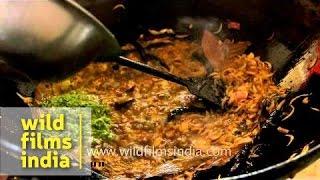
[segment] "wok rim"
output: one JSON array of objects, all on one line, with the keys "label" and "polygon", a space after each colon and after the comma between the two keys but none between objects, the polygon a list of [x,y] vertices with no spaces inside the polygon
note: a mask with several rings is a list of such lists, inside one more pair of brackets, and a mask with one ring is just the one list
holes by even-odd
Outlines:
[{"label": "wok rim", "polygon": [[[320,159],[320,143],[319,143],[316,145],[307,152],[306,154],[302,155],[298,155],[299,157],[291,159],[292,160],[286,160],[276,164],[269,166],[265,168],[261,169],[251,172],[234,176],[220,178],[223,180],[230,180],[239,179],[252,178],[257,176],[264,175],[267,173],[272,173],[272,171],[282,169],[280,168],[285,168],[291,165],[295,165],[301,163],[308,158],[309,158],[310,161],[309,161],[298,168],[297,167],[294,167],[295,171],[296,172],[300,170],[313,162],[319,159]],[[269,174],[272,175],[276,175],[274,174]],[[287,174],[282,174],[285,175],[289,175]]]}]

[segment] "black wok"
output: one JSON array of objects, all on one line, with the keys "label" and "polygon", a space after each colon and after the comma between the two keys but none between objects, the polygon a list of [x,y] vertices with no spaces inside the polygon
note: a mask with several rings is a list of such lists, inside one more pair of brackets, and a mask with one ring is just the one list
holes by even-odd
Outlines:
[{"label": "black wok", "polygon": [[[253,44],[248,50],[271,62],[275,69],[275,81],[280,83],[284,77],[290,80],[287,75],[290,70],[295,71],[296,63],[304,61],[310,64],[310,56],[320,61],[320,46],[318,33],[320,28],[320,12],[306,7],[301,2],[307,2],[318,5],[316,1],[298,1],[286,0],[282,1],[270,0],[257,1],[253,0],[244,1],[236,0],[177,0],[173,1],[167,0],[149,1],[145,0],[135,1],[122,1],[100,0],[93,1],[77,0],[80,4],[92,13],[108,27],[122,44],[135,42],[141,33],[147,33],[149,28],[159,29],[168,27],[178,31],[184,32],[184,28],[179,27],[182,17],[191,17],[195,19],[204,19],[207,23],[213,17],[226,24],[230,21],[235,21],[241,24],[240,30],[226,29],[220,37],[238,40],[249,40]],[[278,111],[274,112],[266,123],[261,124],[263,128],[253,143],[247,145],[227,164],[221,167],[214,167],[210,169],[198,172],[194,178],[199,179],[209,179],[216,178],[220,175],[229,179],[240,179],[273,178],[288,177],[320,157],[320,134],[316,121],[320,120],[320,113],[311,109],[311,107],[320,107],[320,76],[308,69],[305,73],[299,74],[302,80],[296,79],[294,83],[289,83],[296,91],[289,95],[284,106]],[[8,80],[1,81],[1,106],[19,106],[23,104],[15,95],[17,88]],[[301,97],[294,101],[295,112],[288,120],[282,121],[284,117],[283,112],[290,110],[289,101],[302,94],[308,94],[309,104],[304,104]],[[280,126],[289,129],[294,136],[293,142],[288,146],[288,138],[276,130]],[[288,160],[291,155],[295,153],[299,154],[305,145],[309,145],[309,151],[301,156]],[[249,153],[255,150],[259,157],[251,157]],[[122,3],[124,6],[115,6]]]}]

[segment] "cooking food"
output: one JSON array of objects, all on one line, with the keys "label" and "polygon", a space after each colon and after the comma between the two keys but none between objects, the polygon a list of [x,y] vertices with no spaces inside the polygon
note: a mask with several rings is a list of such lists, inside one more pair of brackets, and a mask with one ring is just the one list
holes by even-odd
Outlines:
[{"label": "cooking food", "polygon": [[[122,67],[112,63],[92,63],[73,76],[60,82],[41,82],[36,91],[35,105],[50,105],[50,100],[65,96],[75,91],[95,96],[106,109],[110,109],[110,119],[108,127],[113,135],[107,138],[97,136],[92,148],[111,150],[106,154],[96,154],[92,156],[92,161],[102,161],[107,165],[94,168],[104,175],[111,178],[122,177],[147,177],[157,175],[170,176],[167,174],[172,174],[176,177],[190,178],[195,171],[208,168],[212,166],[221,166],[230,160],[245,144],[250,142],[260,130],[260,124],[264,119],[264,115],[275,109],[279,98],[285,95],[285,90],[276,86],[272,79],[272,71],[270,65],[251,54],[232,57],[222,70],[213,72],[210,76],[216,78],[221,78],[226,84],[226,92],[227,96],[224,100],[225,110],[219,111],[208,109],[204,112],[188,112],[177,116],[168,123],[167,119],[169,113],[176,108],[189,107],[199,102],[185,87],[160,79],[126,67]],[[147,52],[161,59],[167,66],[170,72],[181,77],[197,77],[206,75],[206,67],[192,54],[201,48],[199,44],[188,40],[180,39],[172,39],[171,43],[147,48]],[[140,59],[139,54],[133,51],[127,54],[128,58],[136,60]],[[149,65],[167,71],[158,62],[148,61]],[[123,154],[123,150],[128,150],[128,154]]]}]

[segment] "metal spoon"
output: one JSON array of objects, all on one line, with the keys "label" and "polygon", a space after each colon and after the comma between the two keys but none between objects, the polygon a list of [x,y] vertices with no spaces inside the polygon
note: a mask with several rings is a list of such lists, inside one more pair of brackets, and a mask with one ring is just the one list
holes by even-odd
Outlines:
[{"label": "metal spoon", "polygon": [[222,105],[222,100],[225,96],[225,86],[222,80],[209,77],[194,77],[186,79],[176,76],[167,72],[161,71],[160,71],[145,64],[135,61],[134,61],[122,56],[119,56],[116,62],[121,65],[130,67],[134,69],[139,70],[145,73],[176,83],[187,87],[190,92],[198,97],[208,101],[216,105],[221,107]]},{"label": "metal spoon", "polygon": [[197,78],[183,79],[168,73],[160,71],[138,62],[136,62],[121,56],[121,49],[117,41],[111,32],[100,22],[96,18],[73,1],[69,0],[61,1],[41,0],[43,1],[18,1],[2,0],[0,7],[0,54],[8,64],[26,73],[34,79],[48,79],[64,77],[79,69],[94,59],[112,59],[118,63],[167,80],[187,87],[191,93],[216,105],[221,105],[221,100],[225,95],[225,89],[223,81],[211,78]]}]

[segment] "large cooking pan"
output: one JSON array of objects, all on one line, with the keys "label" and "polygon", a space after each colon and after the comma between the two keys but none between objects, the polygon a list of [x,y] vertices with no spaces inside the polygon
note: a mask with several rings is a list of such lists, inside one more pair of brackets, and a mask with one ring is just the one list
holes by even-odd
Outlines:
[{"label": "large cooking pan", "polygon": [[[172,28],[177,31],[184,31],[183,25],[187,22],[197,24],[197,21],[208,23],[218,17],[226,24],[231,21],[236,21],[241,25],[240,30],[228,30],[222,37],[238,40],[250,40],[253,44],[249,50],[271,62],[276,72],[275,81],[280,83],[282,79],[294,89],[300,90],[287,99],[289,101],[302,94],[312,93],[310,98],[312,103],[308,105],[303,104],[300,97],[294,104],[297,110],[287,122],[281,122],[281,112],[276,112],[270,118],[271,123],[266,123],[260,134],[252,144],[248,145],[227,165],[200,172],[197,174],[196,178],[203,179],[216,178],[220,174],[234,179],[249,178],[255,179],[259,177],[265,178],[270,177],[274,178],[284,176],[295,172],[320,157],[320,133],[317,129],[316,121],[320,119],[320,113],[309,109],[311,105],[316,107],[320,100],[319,95],[320,90],[318,86],[320,78],[309,70],[296,74],[291,72],[298,72],[297,62],[314,65],[311,58],[320,60],[320,43],[316,41],[320,26],[320,12],[319,8],[320,2],[305,0],[286,0],[282,1],[270,0],[250,0],[246,1],[236,0],[166,0],[150,1],[146,0],[134,1],[118,1],[102,0],[94,2],[79,0],[82,5],[100,19],[116,36],[121,43],[134,42],[141,33],[146,33],[149,28],[157,29],[166,28]],[[294,134],[294,144],[287,146],[288,138],[277,131],[277,126],[288,127]],[[288,160],[291,155],[300,152],[309,143],[310,150],[303,156],[294,159]],[[258,158],[252,158],[249,153],[257,149]],[[199,26],[204,25],[199,22]]]},{"label": "large cooking pan", "polygon": [[[239,40],[249,40],[253,44],[248,51],[251,51],[272,63],[276,71],[275,81],[285,83],[292,87],[296,92],[291,94],[288,98],[284,108],[273,113],[270,117],[268,123],[262,124],[263,129],[252,144],[246,145],[241,152],[228,163],[221,167],[213,167],[208,170],[198,172],[194,178],[207,179],[216,178],[220,175],[232,179],[250,178],[255,179],[259,177],[268,178],[275,178],[287,176],[299,170],[320,157],[320,135],[316,121],[320,119],[320,113],[312,108],[319,107],[320,101],[320,80],[315,67],[320,58],[320,43],[317,34],[319,27],[319,12],[311,7],[317,7],[317,2],[305,0],[298,1],[288,0],[281,1],[271,0],[263,0],[259,1],[251,0],[245,1],[235,0],[186,0],[130,1],[97,0],[93,1],[77,0],[80,4],[92,13],[106,25],[115,34],[117,39],[123,44],[135,41],[141,33],[147,33],[149,28],[171,28],[183,32],[185,23],[191,22],[196,23],[201,20],[205,24],[199,24],[200,29],[212,20],[217,18],[227,26],[231,21],[240,24],[240,29],[226,29],[221,37]],[[1,86],[1,98],[2,106],[21,106],[24,104],[15,96],[16,88],[10,81],[3,80]],[[289,128],[294,136],[294,141],[288,146],[288,137],[278,132],[278,126]],[[290,110],[290,100],[295,108],[295,112],[290,118],[283,122],[283,111]],[[299,154],[304,147],[309,147],[308,153],[288,160],[293,153]],[[310,68],[300,72],[297,63],[310,65]],[[306,104],[301,101],[307,95],[310,103]],[[251,151],[256,151],[258,157],[249,156]],[[288,72],[298,71],[298,78]]]}]

